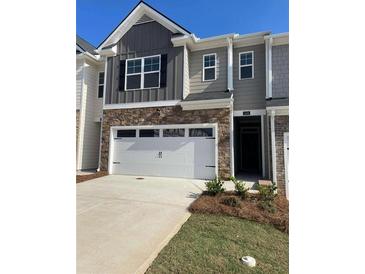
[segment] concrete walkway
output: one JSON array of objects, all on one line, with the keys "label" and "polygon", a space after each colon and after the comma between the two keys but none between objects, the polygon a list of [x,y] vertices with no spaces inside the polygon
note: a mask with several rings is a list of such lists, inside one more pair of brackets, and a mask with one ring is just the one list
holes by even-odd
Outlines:
[{"label": "concrete walkway", "polygon": [[142,180],[138,180],[135,176],[110,175],[81,183],[76,185],[77,189],[77,273],[93,274],[132,273],[143,273],[160,251],[175,234],[190,215],[187,210],[188,205],[199,195],[204,188],[204,181],[198,180],[146,177]]}]

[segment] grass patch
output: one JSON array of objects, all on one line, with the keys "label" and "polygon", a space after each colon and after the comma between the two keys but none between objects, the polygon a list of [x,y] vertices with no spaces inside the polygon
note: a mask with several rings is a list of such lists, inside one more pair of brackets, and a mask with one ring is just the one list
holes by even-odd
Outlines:
[{"label": "grass patch", "polygon": [[109,175],[107,171],[99,171],[101,172],[97,172],[93,174],[85,175],[77,175],[76,178],[76,183],[79,183],[89,180],[105,176]]},{"label": "grass patch", "polygon": [[[166,247],[161,252],[146,273],[253,273],[288,273],[288,234],[281,232],[270,225],[258,223],[238,218],[220,215],[204,214],[193,214]],[[244,265],[240,262],[240,258],[247,255],[251,256],[256,259],[256,267],[250,268]]]}]

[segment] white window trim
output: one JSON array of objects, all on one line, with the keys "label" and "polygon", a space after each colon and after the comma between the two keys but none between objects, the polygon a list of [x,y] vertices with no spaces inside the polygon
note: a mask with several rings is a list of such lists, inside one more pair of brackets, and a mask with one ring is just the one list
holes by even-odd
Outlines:
[{"label": "white window trim", "polygon": [[[98,92],[97,97],[98,99],[102,99],[104,96],[104,90],[105,76],[105,72],[103,71],[99,71],[98,74],[98,85],[97,94]],[[103,96],[101,97],[99,97],[99,87],[102,86],[103,86]],[[104,73],[104,79],[103,83],[100,84],[100,74],[103,73]]]},{"label": "white window trim", "polygon": [[[255,60],[254,55],[254,51],[247,51],[243,52],[240,52],[239,55],[238,65],[239,73],[239,80],[245,80],[254,79],[254,62]],[[241,61],[241,55],[244,54],[248,54],[246,53],[251,53],[252,55],[252,64],[246,65],[241,65],[240,59]],[[248,66],[252,66],[252,76],[249,78],[241,78],[241,67],[250,67]]]},{"label": "white window trim", "polygon": [[[148,56],[140,57],[136,58],[126,59],[125,70],[125,91],[131,91],[138,90],[149,89],[160,88],[161,61],[161,55],[151,55],[153,56]],[[155,57],[159,57],[159,69],[155,71],[152,71],[144,72],[144,63],[146,58],[152,58]],[[157,73],[158,71],[158,86],[154,87],[144,87],[144,75],[146,74]],[[128,89],[127,86],[127,76],[132,76],[135,75],[141,75],[141,79],[140,88],[132,89]],[[128,61],[136,60],[140,59],[141,59],[141,72],[139,73],[128,73]]]},{"label": "white window trim", "polygon": [[[203,57],[203,62],[202,60],[203,66],[203,76],[202,74],[203,78],[202,81],[204,82],[208,82],[217,80],[217,54],[215,53],[210,53],[208,54],[204,54]],[[204,63],[205,57],[206,56],[211,56],[209,55],[214,55],[215,60],[215,64],[216,65],[212,66],[205,67],[205,61]],[[215,69],[215,75],[214,79],[205,80],[205,69],[210,69],[213,68]]]}]

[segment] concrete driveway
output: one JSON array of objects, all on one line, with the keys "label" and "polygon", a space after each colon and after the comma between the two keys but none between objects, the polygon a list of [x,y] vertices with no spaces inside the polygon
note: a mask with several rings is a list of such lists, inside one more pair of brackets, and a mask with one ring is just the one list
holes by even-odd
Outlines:
[{"label": "concrete driveway", "polygon": [[159,252],[174,235],[190,215],[187,210],[188,205],[199,195],[204,188],[204,181],[196,180],[169,178],[147,177],[139,181],[135,176],[110,175],[77,184],[77,273],[94,274],[129,273],[143,273]]}]

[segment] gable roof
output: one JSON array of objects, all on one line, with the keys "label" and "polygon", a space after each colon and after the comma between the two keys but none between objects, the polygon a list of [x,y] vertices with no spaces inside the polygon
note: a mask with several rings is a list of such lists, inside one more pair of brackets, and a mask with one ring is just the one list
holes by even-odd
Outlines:
[{"label": "gable roof", "polygon": [[82,52],[87,52],[93,55],[96,55],[96,51],[95,53],[96,48],[84,39],[77,35],[76,36],[76,41],[77,51]]},{"label": "gable roof", "polygon": [[181,33],[185,35],[189,35],[192,33],[186,29],[151,6],[141,0],[121,22],[107,37],[104,41],[102,41],[98,47],[99,50],[105,47],[107,47],[118,42],[125,33],[136,23],[137,23],[142,16],[146,16],[151,19],[156,21],[174,33]]}]

